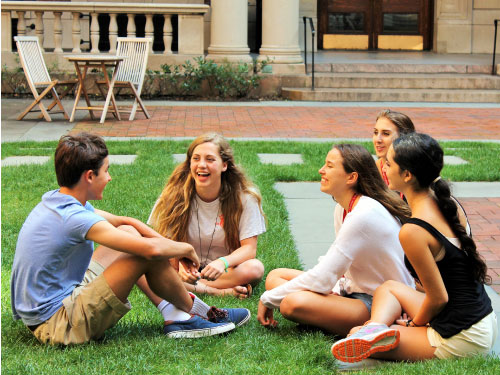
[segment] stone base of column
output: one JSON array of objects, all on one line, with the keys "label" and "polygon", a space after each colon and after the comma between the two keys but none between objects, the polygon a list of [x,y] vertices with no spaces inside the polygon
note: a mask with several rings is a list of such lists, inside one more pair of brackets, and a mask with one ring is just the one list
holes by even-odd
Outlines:
[{"label": "stone base of column", "polygon": [[239,63],[237,62],[246,63],[253,63],[253,60],[249,53],[250,49],[247,47],[240,47],[210,46],[208,49],[208,55],[205,57],[216,62],[220,62],[227,61],[233,63]]},{"label": "stone base of column", "polygon": [[[279,74],[305,74],[305,63],[295,64],[284,63],[276,64],[271,63],[266,65],[269,67],[269,71],[266,71],[266,73]],[[265,69],[268,70],[268,68]]]},{"label": "stone base of column", "polygon": [[305,73],[305,65],[299,49],[292,48],[294,49],[275,48],[263,47],[259,50],[260,54],[257,59],[257,62],[267,61],[268,65],[272,66],[272,73],[277,74],[301,74]]}]

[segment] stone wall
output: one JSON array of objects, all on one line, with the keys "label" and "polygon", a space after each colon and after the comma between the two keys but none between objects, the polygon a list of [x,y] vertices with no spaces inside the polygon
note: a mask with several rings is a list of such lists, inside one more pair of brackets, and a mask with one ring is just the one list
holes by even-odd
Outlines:
[{"label": "stone wall", "polygon": [[[486,53],[491,54],[493,50],[494,30],[493,19],[500,19],[500,0],[436,0],[435,5],[434,40],[434,51],[440,53]],[[500,50],[500,37],[497,37],[497,50]]]}]

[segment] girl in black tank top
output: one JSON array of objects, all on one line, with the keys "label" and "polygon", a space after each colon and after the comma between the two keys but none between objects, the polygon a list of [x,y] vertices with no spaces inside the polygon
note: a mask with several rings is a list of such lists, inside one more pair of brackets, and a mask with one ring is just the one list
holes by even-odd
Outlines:
[{"label": "girl in black tank top", "polygon": [[[495,340],[495,333],[486,344],[473,335],[461,335],[461,350],[449,350],[442,354],[446,342],[464,330],[468,330],[484,318],[494,313],[483,284],[488,281],[485,264],[477,252],[475,243],[460,222],[457,201],[450,196],[449,185],[439,177],[443,164],[443,152],[437,141],[425,134],[414,133],[402,136],[394,141],[388,152],[385,169],[389,182],[389,187],[404,194],[412,211],[412,217],[401,228],[399,238],[405,253],[405,264],[416,280],[422,285],[423,293],[395,281],[386,282],[377,289],[374,295],[371,318],[364,326],[352,328],[351,336],[334,344],[331,352],[340,360],[350,362],[358,361],[373,355],[379,358],[402,360],[418,360],[434,358],[440,345],[439,356],[464,356],[488,353]],[[496,324],[488,317],[487,323],[491,322],[491,332],[496,332]],[[404,312],[410,319],[400,319]],[[439,344],[433,339],[438,336]]]}]

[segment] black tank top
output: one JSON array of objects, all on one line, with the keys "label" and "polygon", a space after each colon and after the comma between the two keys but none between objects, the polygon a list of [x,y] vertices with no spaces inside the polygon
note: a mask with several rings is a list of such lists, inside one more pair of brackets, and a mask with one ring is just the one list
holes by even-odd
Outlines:
[{"label": "black tank top", "polygon": [[[441,260],[436,262],[446,289],[448,296],[448,302],[442,311],[430,321],[430,326],[436,330],[443,338],[448,338],[457,334],[463,330],[469,328],[493,311],[491,303],[483,285],[475,280],[470,270],[470,264],[467,253],[454,245],[443,235],[427,222],[416,218],[410,218],[407,223],[418,225],[425,229],[443,245],[445,249],[445,255]],[[414,278],[418,279],[415,271],[405,255],[404,261],[406,266]]]}]

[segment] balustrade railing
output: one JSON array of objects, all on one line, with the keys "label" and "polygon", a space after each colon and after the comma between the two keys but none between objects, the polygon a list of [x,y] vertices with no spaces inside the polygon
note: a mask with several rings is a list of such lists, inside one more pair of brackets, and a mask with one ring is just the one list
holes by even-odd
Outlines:
[{"label": "balustrade railing", "polygon": [[[27,35],[27,19],[34,20],[34,34],[39,37],[40,45],[44,48],[45,36],[44,17],[46,13],[53,13],[53,53],[63,53],[63,32],[72,32],[72,53],[82,53],[81,42],[85,38],[82,34],[81,16],[89,14],[90,18],[89,28],[90,32],[91,53],[103,53],[99,49],[99,41],[103,32],[98,21],[98,16],[104,14],[109,16],[109,26],[106,31],[108,35],[110,48],[108,52],[112,54],[116,53],[116,41],[118,36],[136,37],[135,15],[144,15],[146,19],[144,31],[145,36],[153,38],[155,34],[162,34],[164,47],[162,53],[166,55],[172,54],[172,42],[173,38],[172,15],[178,15],[178,54],[203,54],[203,45],[204,15],[209,10],[209,6],[201,4],[116,3],[110,2],[80,2],[58,1],[1,1],[2,19],[2,51],[11,51],[12,45],[11,25],[12,19],[17,18],[17,35]],[[126,35],[118,35],[118,28],[117,17],[121,14],[126,14],[128,18],[126,29]],[[153,19],[156,14],[164,17],[163,31],[155,33]],[[63,13],[70,13],[72,19],[71,30],[63,29],[62,17]]]}]

